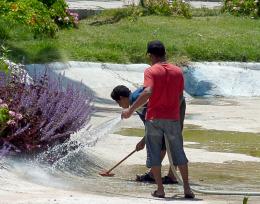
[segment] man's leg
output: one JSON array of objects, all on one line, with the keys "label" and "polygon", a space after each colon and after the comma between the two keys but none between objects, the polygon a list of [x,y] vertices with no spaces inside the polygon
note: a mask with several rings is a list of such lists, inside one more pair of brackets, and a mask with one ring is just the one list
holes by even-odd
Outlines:
[{"label": "man's leg", "polygon": [[164,189],[162,182],[161,173],[161,166],[155,166],[151,167],[151,170],[154,177],[155,181],[157,185],[157,189],[155,194],[158,196],[163,196],[163,198],[165,194]]},{"label": "man's leg", "polygon": [[[183,132],[184,123],[186,108],[186,102],[184,97],[181,101],[180,110],[180,122],[181,132]],[[170,166],[169,168],[168,175],[167,175],[175,184],[175,182],[178,183],[177,179],[174,174]],[[165,149],[164,155],[166,154],[166,150]],[[161,157],[163,161],[163,159],[165,157]],[[177,169],[177,166],[175,166],[175,169]],[[162,153],[161,154],[162,156]]]},{"label": "man's leg", "polygon": [[188,161],[185,153],[183,147],[183,140],[179,121],[169,121],[168,128],[166,128],[166,134],[165,136],[167,151],[169,158],[170,163],[173,164],[177,164],[181,174],[183,181],[183,183],[185,198],[193,198],[195,197],[193,193],[190,188],[188,176]]},{"label": "man's leg", "polygon": [[162,129],[163,125],[162,121],[160,120],[154,120],[150,121],[146,121],[145,127],[145,139],[147,150],[147,161],[146,163],[147,167],[151,167],[151,171],[154,177],[155,181],[157,185],[157,190],[152,193],[152,196],[157,197],[164,197],[165,193],[164,192],[164,188],[162,183],[161,172],[161,161],[160,154],[162,147],[162,143],[164,134]]},{"label": "man's leg", "polygon": [[185,197],[190,198],[194,198],[195,196],[191,190],[190,188],[189,181],[188,170],[188,166],[187,164],[185,165],[181,165],[177,167],[179,168],[183,181],[183,185]]}]

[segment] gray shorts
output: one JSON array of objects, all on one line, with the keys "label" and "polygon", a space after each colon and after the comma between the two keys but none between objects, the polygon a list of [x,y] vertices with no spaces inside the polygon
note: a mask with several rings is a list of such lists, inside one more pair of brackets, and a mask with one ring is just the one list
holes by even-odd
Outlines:
[{"label": "gray shorts", "polygon": [[[179,123],[180,121],[181,132],[183,131],[184,123],[186,108],[186,102],[184,97],[183,99],[180,106],[180,119]],[[163,137],[162,149],[160,150],[165,151],[166,149],[165,140]]]},{"label": "gray shorts", "polygon": [[183,148],[183,140],[180,126],[180,122],[175,120],[157,119],[155,120],[147,120],[145,124],[145,140],[147,152],[147,160],[146,165],[149,169],[150,168],[154,166],[161,166],[161,162],[160,153],[162,148],[163,142],[164,137],[168,139],[171,153],[172,160],[174,165],[182,165],[187,164],[188,161]]}]

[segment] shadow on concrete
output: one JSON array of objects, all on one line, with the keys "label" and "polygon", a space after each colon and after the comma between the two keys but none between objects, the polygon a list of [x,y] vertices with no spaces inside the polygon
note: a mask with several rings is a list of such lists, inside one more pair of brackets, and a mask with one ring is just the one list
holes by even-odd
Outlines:
[{"label": "shadow on concrete", "polygon": [[216,87],[214,84],[209,81],[198,80],[195,75],[195,68],[188,67],[184,72],[185,82],[185,91],[189,94],[193,96],[204,96],[211,95],[211,91]]},{"label": "shadow on concrete", "polygon": [[[95,91],[85,84],[80,82],[80,81],[73,80],[67,77],[65,76],[67,75],[60,74],[57,72],[54,70],[59,70],[60,73],[61,73],[67,69],[66,65],[57,66],[40,64],[33,64],[25,66],[28,73],[31,77],[39,77],[43,75],[46,71],[46,68],[51,75],[51,76],[58,80],[61,75],[62,77],[62,83],[63,87],[67,87],[67,85],[71,84],[74,86],[82,87],[80,88],[88,93],[88,94],[93,96],[93,102],[96,104],[102,104],[102,106],[110,105],[110,106],[115,104],[115,102],[111,99],[104,98],[98,97]],[[98,109],[94,111],[102,112],[108,110],[105,108],[96,108]],[[111,111],[117,111],[116,109],[112,108],[108,108],[110,112]]]}]

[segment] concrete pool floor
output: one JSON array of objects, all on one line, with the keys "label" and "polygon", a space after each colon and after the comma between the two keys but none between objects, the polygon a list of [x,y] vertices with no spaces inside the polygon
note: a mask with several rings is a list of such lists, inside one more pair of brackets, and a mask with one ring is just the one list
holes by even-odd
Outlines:
[{"label": "concrete pool floor", "polygon": [[[243,196],[217,196],[197,194],[195,201],[184,200],[181,187],[171,186],[166,186],[167,199],[155,199],[151,197],[150,192],[155,189],[155,185],[145,185],[132,182],[136,174],[145,171],[144,164],[146,156],[145,151],[140,151],[129,158],[120,166],[115,170],[116,176],[113,178],[107,178],[99,177],[97,173],[95,177],[88,180],[79,181],[75,183],[75,188],[66,189],[64,186],[57,187],[48,185],[53,179],[48,180],[47,176],[39,174],[46,185],[34,181],[23,179],[20,174],[0,168],[0,180],[1,186],[0,190],[1,204],[22,204],[31,203],[36,204],[40,203],[45,204],[73,204],[98,203],[119,204],[123,203],[127,204],[134,203],[140,204],[157,203],[167,203],[170,201],[180,204],[188,203],[205,204],[242,204]],[[190,172],[191,182],[195,187],[199,186],[205,188],[257,191],[258,181],[254,174],[259,174],[259,158],[248,156],[241,154],[214,152],[209,152],[202,149],[186,148],[185,149],[190,162]],[[203,128],[225,130],[253,132],[259,132],[260,117],[259,116],[260,110],[259,106],[260,98],[239,97],[241,98],[217,98],[204,101],[203,99],[196,99],[188,102],[186,124],[199,125]],[[133,83],[127,82],[114,73],[101,67],[99,63],[81,63],[80,66],[73,65],[64,69],[54,69],[54,73],[65,73],[66,78],[73,81],[79,81],[83,78],[83,83],[95,93],[96,99],[95,103],[96,109],[90,121],[92,128],[97,128],[107,121],[116,118],[120,116],[120,108],[115,105],[109,98],[110,92],[115,85],[121,84],[125,84],[133,89]],[[136,115],[127,120],[124,120],[117,124],[106,134],[100,138],[95,146],[87,148],[92,154],[98,156],[100,160],[104,161],[103,168],[109,168],[125,156],[135,148],[135,144],[141,139],[137,137],[129,137],[112,134],[116,129],[128,127],[142,127],[143,125]],[[142,82],[142,69],[140,72],[132,71],[128,68],[123,71],[124,65],[114,65],[121,68],[116,72],[123,76],[127,76],[128,80],[138,84]],[[260,197],[250,197],[248,204],[253,203],[255,204],[260,203]],[[165,160],[164,167],[167,171],[167,160]],[[32,169],[28,169],[27,174],[32,174]],[[35,172],[36,177],[39,172]]]}]

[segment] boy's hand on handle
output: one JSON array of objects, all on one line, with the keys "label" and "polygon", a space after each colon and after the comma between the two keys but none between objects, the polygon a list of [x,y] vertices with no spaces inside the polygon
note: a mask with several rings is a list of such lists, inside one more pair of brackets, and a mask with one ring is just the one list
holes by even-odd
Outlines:
[{"label": "boy's hand on handle", "polygon": [[126,119],[130,117],[133,113],[129,108],[125,109],[124,109],[121,114],[121,118],[123,119]]},{"label": "boy's hand on handle", "polygon": [[145,144],[144,140],[141,140],[141,141],[137,143],[136,147],[136,151],[140,151],[140,150],[144,149],[145,145]]}]

